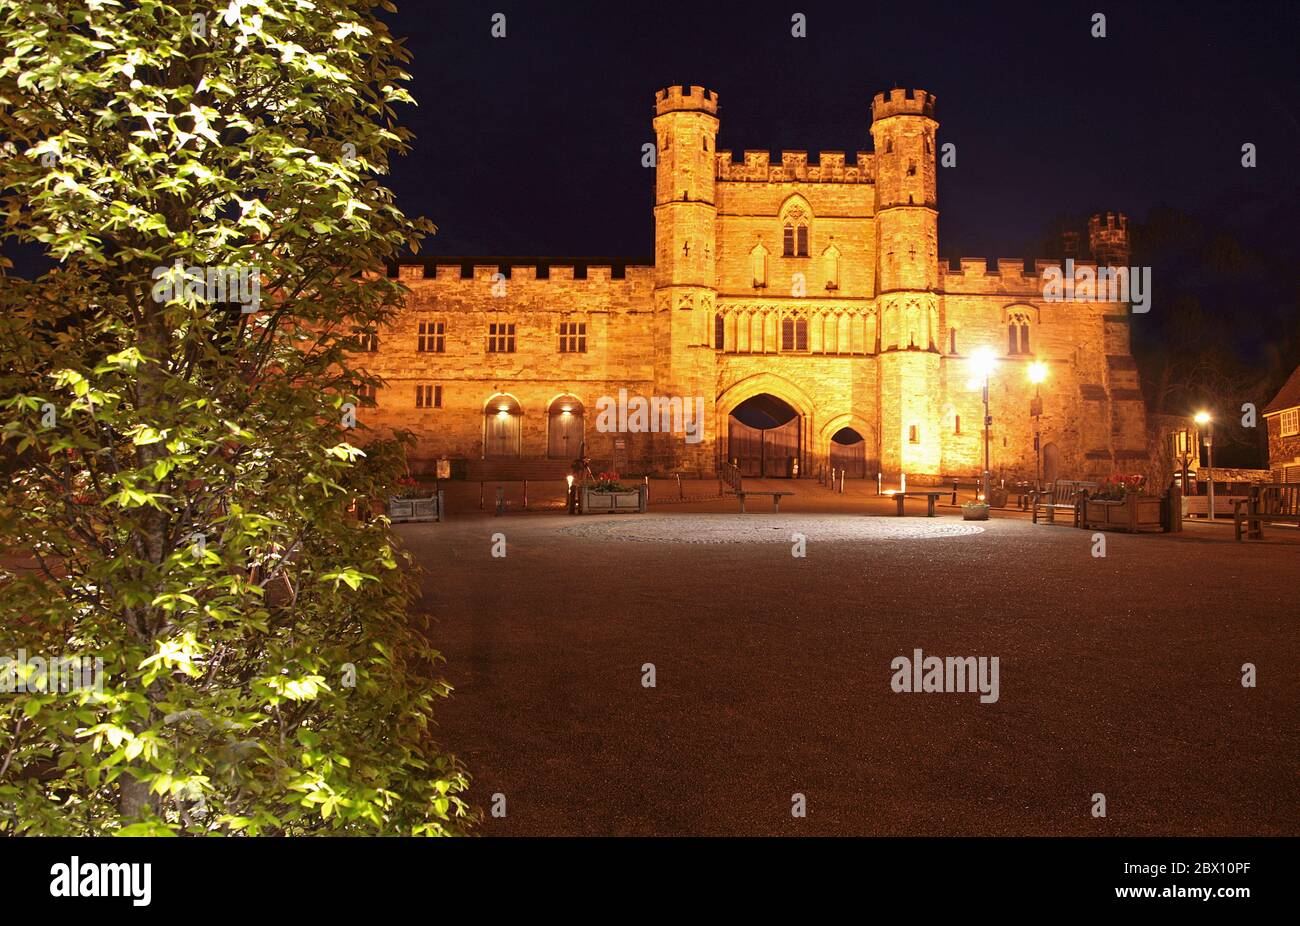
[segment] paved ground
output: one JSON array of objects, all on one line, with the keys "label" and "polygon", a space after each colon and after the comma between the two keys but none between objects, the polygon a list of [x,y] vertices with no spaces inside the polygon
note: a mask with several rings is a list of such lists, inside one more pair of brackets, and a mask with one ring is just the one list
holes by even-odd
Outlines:
[{"label": "paved ground", "polygon": [[[655,506],[647,515],[572,517],[552,512],[491,518],[454,508],[448,523],[404,525],[397,531],[427,570],[425,601],[440,619],[437,635],[456,694],[441,710],[441,738],[470,765],[478,805],[505,793],[508,815],[485,822],[484,834],[1300,834],[1296,597],[1300,537],[1275,530],[1280,542],[1238,545],[1224,526],[1194,526],[1181,535],[1106,535],[1106,558],[1094,558],[1090,532],[1031,524],[1015,515],[970,525],[955,517],[869,517],[893,507],[860,493],[843,498],[804,483],[779,514],[735,515],[735,501]],[[982,705],[975,694],[893,693],[890,661],[917,648],[938,656],[999,656],[1000,698]],[[791,818],[791,795],[807,795],[807,818]],[[1258,666],[1258,688],[1241,687],[1241,666]],[[1106,795],[1107,818],[1093,819],[1091,795]],[[506,535],[507,557],[490,556],[495,531]],[[794,532],[807,536],[806,558],[791,556]],[[655,666],[656,688],[642,687],[644,663]]]}]

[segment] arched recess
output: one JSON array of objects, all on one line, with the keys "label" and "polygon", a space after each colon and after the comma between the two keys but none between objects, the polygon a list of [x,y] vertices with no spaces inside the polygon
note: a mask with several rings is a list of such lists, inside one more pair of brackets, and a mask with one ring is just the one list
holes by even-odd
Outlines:
[{"label": "arched recess", "polygon": [[484,403],[484,457],[490,459],[509,459],[518,458],[521,454],[523,413],[519,402],[515,397],[507,393],[496,393]]},{"label": "arched recess", "polygon": [[548,408],[548,448],[547,455],[549,459],[576,460],[581,453],[584,436],[584,408],[580,399],[571,394],[563,394],[553,399]]},{"label": "arched recess", "polygon": [[835,449],[832,445],[837,434],[847,429],[860,435],[865,446],[861,448],[863,475],[867,478],[874,478],[877,472],[881,471],[879,457],[879,439],[878,430],[875,424],[858,415],[848,413],[829,418],[817,431],[816,452],[827,468],[834,465],[832,459],[835,455]]}]

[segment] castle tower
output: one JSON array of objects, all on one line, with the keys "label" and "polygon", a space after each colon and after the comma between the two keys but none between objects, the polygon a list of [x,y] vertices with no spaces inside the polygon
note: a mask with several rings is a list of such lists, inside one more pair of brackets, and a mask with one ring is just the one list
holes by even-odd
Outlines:
[{"label": "castle tower", "polygon": [[1093,260],[1100,266],[1119,267],[1128,267],[1130,254],[1126,214],[1105,213],[1091,216],[1088,223],[1089,243]]},{"label": "castle tower", "polygon": [[877,94],[873,100],[871,129],[874,145],[877,252],[877,294],[880,358],[881,466],[892,479],[902,472],[939,473],[941,464],[940,411],[934,397],[941,394],[940,357],[943,340],[938,313],[938,279],[935,97],[922,90],[893,89],[887,94]]},{"label": "castle tower", "polygon": [[716,292],[716,258],[715,156],[718,125],[718,95],[701,87],[672,86],[656,93],[653,126],[656,137],[655,254],[655,390],[659,396],[679,396],[692,403],[698,395],[705,399],[704,440],[687,445],[680,434],[654,435],[656,468],[662,470],[713,472],[715,448],[716,361],[711,339]]}]

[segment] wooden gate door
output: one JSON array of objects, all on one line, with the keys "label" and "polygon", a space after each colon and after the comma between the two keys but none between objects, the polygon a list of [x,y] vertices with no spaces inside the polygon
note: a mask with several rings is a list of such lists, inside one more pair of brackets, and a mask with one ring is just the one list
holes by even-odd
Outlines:
[{"label": "wooden gate door", "polygon": [[763,477],[786,477],[790,475],[790,458],[799,456],[800,419],[796,417],[785,424],[763,432]]},{"label": "wooden gate door", "polygon": [[763,430],[746,425],[734,417],[729,417],[728,452],[728,459],[736,464],[741,475],[757,477],[762,475],[763,451]]},{"label": "wooden gate door", "polygon": [[867,444],[864,439],[852,444],[843,444],[833,441],[830,445],[830,466],[838,471],[843,471],[848,478],[863,478],[867,476],[866,448]]}]

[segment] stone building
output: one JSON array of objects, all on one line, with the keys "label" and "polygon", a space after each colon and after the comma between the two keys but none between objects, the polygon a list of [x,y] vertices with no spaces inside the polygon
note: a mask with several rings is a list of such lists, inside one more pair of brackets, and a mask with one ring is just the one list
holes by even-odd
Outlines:
[{"label": "stone building", "polygon": [[[418,258],[391,268],[410,288],[406,311],[362,360],[387,383],[360,416],[372,428],[404,427],[419,439],[412,468],[428,468],[434,459],[530,461],[571,461],[584,445],[595,466],[622,472],[712,474],[719,460],[732,460],[748,475],[808,475],[831,464],[853,475],[920,481],[976,475],[983,466],[982,391],[972,383],[974,351],[991,350],[998,359],[990,380],[991,469],[1006,477],[1035,474],[1030,363],[1046,363],[1040,418],[1045,476],[1095,476],[1129,468],[1146,454],[1144,408],[1129,344],[1129,304],[1094,300],[1082,288],[1067,302],[1043,297],[1048,262],[966,259],[952,265],[939,258],[935,97],[923,91],[894,90],[873,99],[871,129],[874,152],[821,152],[813,162],[804,151],[745,151],[742,158],[718,149],[719,97],[703,88],[673,86],[654,96],[655,251],[653,259]],[[1128,264],[1125,216],[1106,215],[1090,223],[1088,252],[1110,264]],[[638,397],[659,399],[652,422],[597,415],[622,394],[632,405]],[[688,440],[676,421],[678,408],[704,410],[699,440]]]},{"label": "stone building", "polygon": [[1297,368],[1263,412],[1267,428],[1269,467],[1275,482],[1300,482],[1300,368]]}]

